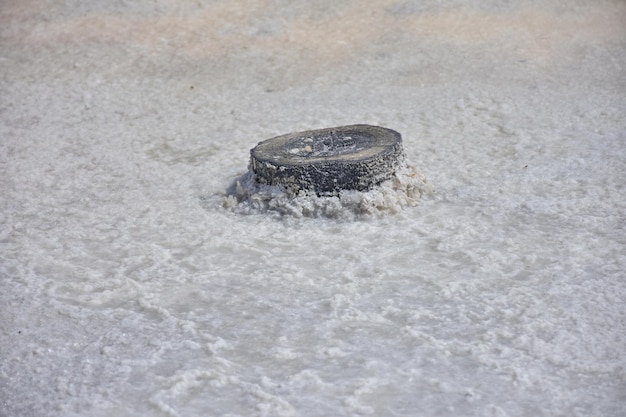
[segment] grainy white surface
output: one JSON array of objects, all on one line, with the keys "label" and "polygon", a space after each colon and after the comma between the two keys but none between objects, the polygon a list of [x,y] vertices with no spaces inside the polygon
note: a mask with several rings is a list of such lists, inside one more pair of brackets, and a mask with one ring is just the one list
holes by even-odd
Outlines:
[{"label": "grainy white surface", "polygon": [[[0,416],[22,416],[622,416],[626,414],[626,190],[626,3],[622,1],[286,1],[32,1],[0,1]],[[246,170],[249,149],[261,140],[289,132],[355,123],[379,124],[402,132],[408,159],[426,174],[435,191],[397,213],[309,218],[268,212],[246,215],[221,207],[226,188]]]}]

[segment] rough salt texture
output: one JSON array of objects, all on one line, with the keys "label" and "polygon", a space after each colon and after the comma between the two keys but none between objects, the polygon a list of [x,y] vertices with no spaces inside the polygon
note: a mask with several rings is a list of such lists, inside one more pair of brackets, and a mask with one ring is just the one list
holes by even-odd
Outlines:
[{"label": "rough salt texture", "polygon": [[366,191],[352,190],[342,190],[332,196],[319,196],[314,192],[303,190],[293,191],[282,185],[267,185],[259,182],[257,175],[250,170],[235,180],[228,189],[222,201],[222,206],[239,214],[273,214],[288,215],[296,217],[325,217],[345,220],[378,216],[396,213],[405,207],[417,206],[422,194],[432,192],[433,188],[422,173],[413,167],[404,163],[396,170],[392,178]]},{"label": "rough salt texture", "polygon": [[[623,180],[626,176],[626,4],[622,1],[543,1],[327,0],[131,1],[26,0],[1,2],[0,19],[0,416],[10,416],[418,416],[624,416],[626,400],[626,199]],[[416,206],[391,183],[375,194],[342,196],[332,200],[297,199],[291,216],[265,207],[286,202],[279,191],[250,188],[243,178],[251,146],[283,133],[356,123],[386,126],[402,133],[407,160],[425,174],[435,191],[422,193]],[[228,189],[239,178],[242,192]]]}]

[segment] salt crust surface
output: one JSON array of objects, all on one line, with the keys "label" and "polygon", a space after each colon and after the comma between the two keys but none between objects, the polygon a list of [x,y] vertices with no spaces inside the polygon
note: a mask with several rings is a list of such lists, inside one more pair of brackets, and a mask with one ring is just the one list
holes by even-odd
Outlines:
[{"label": "salt crust surface", "polygon": [[[152,1],[116,2],[55,0],[4,2],[0,8],[0,362],[0,416],[357,416],[623,416],[626,390],[625,176],[626,106],[626,4],[622,1],[573,2],[391,1]],[[377,124],[402,132],[407,157],[435,189],[398,210],[364,213],[334,204],[334,216],[300,217],[277,210],[254,210],[234,193],[231,208],[223,204],[231,186],[245,171],[250,148],[262,140],[285,133],[354,123]]]}]

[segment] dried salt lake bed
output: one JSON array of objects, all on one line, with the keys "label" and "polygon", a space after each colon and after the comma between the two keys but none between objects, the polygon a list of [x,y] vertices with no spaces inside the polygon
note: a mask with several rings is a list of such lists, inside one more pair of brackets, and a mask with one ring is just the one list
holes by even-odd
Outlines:
[{"label": "dried salt lake bed", "polygon": [[[621,2],[576,3],[523,1],[518,4],[392,1],[309,4],[303,1],[200,2],[184,6],[173,1],[118,3],[55,1],[44,7],[31,2],[0,6],[0,407],[0,416],[487,416],[622,416],[626,405],[626,254],[625,139],[626,6]],[[336,200],[285,202],[272,195],[280,211],[233,205],[226,191],[247,169],[250,148],[262,140],[285,133],[354,123],[378,124],[402,132],[407,158],[428,180],[415,206],[374,191],[357,205]]]}]

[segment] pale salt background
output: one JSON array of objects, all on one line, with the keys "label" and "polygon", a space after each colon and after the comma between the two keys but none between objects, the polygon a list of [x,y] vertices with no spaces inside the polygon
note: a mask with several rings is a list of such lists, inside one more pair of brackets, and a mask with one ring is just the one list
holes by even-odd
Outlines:
[{"label": "pale salt background", "polygon": [[[334,1],[274,0],[154,1],[2,0],[0,8],[0,416],[626,416],[626,144],[626,1],[440,1],[428,0]],[[249,149],[264,139],[289,132],[357,123],[377,124],[402,132],[408,160],[425,174],[434,191],[421,196],[418,204],[391,212],[351,213],[344,207],[329,217],[304,217],[273,211],[245,214],[221,205],[227,189],[247,168]]]}]

